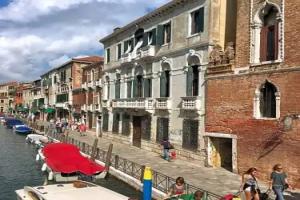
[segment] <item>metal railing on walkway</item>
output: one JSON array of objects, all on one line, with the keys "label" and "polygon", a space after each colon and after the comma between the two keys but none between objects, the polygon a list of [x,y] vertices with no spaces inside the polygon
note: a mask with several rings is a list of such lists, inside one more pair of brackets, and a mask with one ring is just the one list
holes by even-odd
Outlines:
[{"label": "metal railing on walkway", "polygon": [[[143,181],[143,174],[145,167],[144,165],[141,165],[124,158],[123,158],[116,154],[112,154],[111,159],[111,166],[120,171],[138,180]],[[55,128],[45,127],[45,134],[49,137],[61,141],[75,145],[84,153],[91,156],[93,151],[93,146],[89,144],[56,132]],[[157,171],[153,170],[153,178],[152,183],[153,187],[162,192],[167,193],[171,187],[175,183],[175,179],[168,176]],[[187,183],[186,182],[185,187],[187,193],[193,193],[198,190],[202,191],[205,195],[207,200],[220,200],[221,196],[207,191]],[[97,146],[95,159],[104,162],[106,162],[107,151],[103,150],[98,147]],[[39,126],[32,124],[32,127],[39,127]]]}]

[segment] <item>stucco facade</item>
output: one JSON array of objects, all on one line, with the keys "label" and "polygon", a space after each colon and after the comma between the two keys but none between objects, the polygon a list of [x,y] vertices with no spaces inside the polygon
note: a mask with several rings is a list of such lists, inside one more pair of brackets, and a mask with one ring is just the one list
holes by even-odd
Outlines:
[{"label": "stucco facade", "polygon": [[193,1],[172,1],[135,21],[119,29],[115,29],[113,33],[101,40],[105,49],[105,58],[103,82],[103,108],[102,127],[107,137],[116,138],[126,143],[152,151],[160,152],[159,145],[163,138],[168,138],[175,147],[178,157],[196,159],[203,163],[206,153],[204,141],[205,91],[205,81],[204,77],[209,60],[209,55],[213,46],[218,44],[223,50],[227,43],[234,39],[234,32],[228,31],[230,26],[235,30],[235,18],[228,17],[235,14],[235,3],[231,1],[214,1],[197,0]]}]

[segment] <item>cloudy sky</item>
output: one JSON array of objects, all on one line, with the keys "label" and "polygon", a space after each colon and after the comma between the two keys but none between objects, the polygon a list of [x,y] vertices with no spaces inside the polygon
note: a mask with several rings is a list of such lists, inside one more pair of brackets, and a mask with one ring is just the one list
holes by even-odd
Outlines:
[{"label": "cloudy sky", "polygon": [[103,51],[99,39],[111,33],[114,27],[123,26],[135,19],[170,1],[171,0],[0,0],[0,82],[11,80],[26,81],[38,78],[40,74],[64,62],[73,57],[88,55],[102,55]]}]

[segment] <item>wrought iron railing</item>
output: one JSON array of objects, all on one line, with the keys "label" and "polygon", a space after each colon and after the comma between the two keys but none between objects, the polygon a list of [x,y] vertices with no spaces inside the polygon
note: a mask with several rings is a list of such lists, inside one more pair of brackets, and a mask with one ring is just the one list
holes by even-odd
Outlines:
[{"label": "wrought iron railing", "polygon": [[[120,171],[134,178],[142,181],[143,177],[143,173],[146,166],[138,164],[127,159],[123,158],[116,154],[112,154],[110,162],[111,162],[111,166]],[[75,145],[79,148],[81,152],[91,156],[93,151],[93,146],[84,142],[82,142],[73,138],[65,136],[62,134],[58,134],[52,129],[46,128],[45,130],[47,135],[51,138],[69,143]],[[171,187],[175,183],[175,179],[154,170],[153,171],[153,179],[152,181],[153,187],[162,192],[167,193]],[[193,193],[198,190],[202,191],[205,195],[207,200],[220,200],[221,196],[204,190],[202,189],[186,183],[185,186],[187,193]],[[95,158],[100,161],[106,162],[107,151],[102,149],[98,148],[96,150],[96,154]]]}]

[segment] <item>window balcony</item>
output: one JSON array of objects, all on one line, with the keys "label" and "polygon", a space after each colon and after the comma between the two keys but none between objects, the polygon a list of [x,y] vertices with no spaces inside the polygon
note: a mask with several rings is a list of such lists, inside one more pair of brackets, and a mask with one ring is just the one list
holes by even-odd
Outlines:
[{"label": "window balcony", "polygon": [[100,80],[95,81],[95,87],[102,87],[102,79],[98,79]]},{"label": "window balcony", "polygon": [[145,98],[132,98],[128,99],[116,99],[112,101],[112,107],[115,108],[129,108],[138,109],[153,110],[154,106],[154,101],[153,99]]},{"label": "window balcony", "polygon": [[140,49],[141,54],[140,55],[141,59],[151,58],[155,56],[155,46],[151,45],[147,45],[149,46],[146,46]]},{"label": "window balcony", "polygon": [[87,90],[88,88],[86,81],[85,83],[84,83],[81,85],[82,89]]},{"label": "window balcony", "polygon": [[102,107],[107,108],[111,107],[110,104],[110,100],[103,100],[102,103]]},{"label": "window balcony", "polygon": [[163,97],[161,98],[156,98],[156,101],[155,108],[161,110],[170,110],[172,105],[171,104],[171,99],[170,99],[167,97]]},{"label": "window balcony", "polygon": [[94,111],[97,112],[101,112],[102,111],[100,105],[101,104],[94,104]]},{"label": "window balcony", "polygon": [[200,110],[201,108],[201,100],[199,96],[191,96],[187,97],[181,97],[182,101],[182,106],[180,107],[184,110]]},{"label": "window balcony", "polygon": [[131,53],[125,53],[127,54],[123,54],[121,60],[121,64],[130,63],[132,60]]},{"label": "window balcony", "polygon": [[95,105],[91,104],[87,106],[87,110],[90,112],[94,112],[95,111],[94,106]]},{"label": "window balcony", "polygon": [[87,84],[88,88],[93,88],[95,84],[95,82],[93,81],[91,81]]}]

